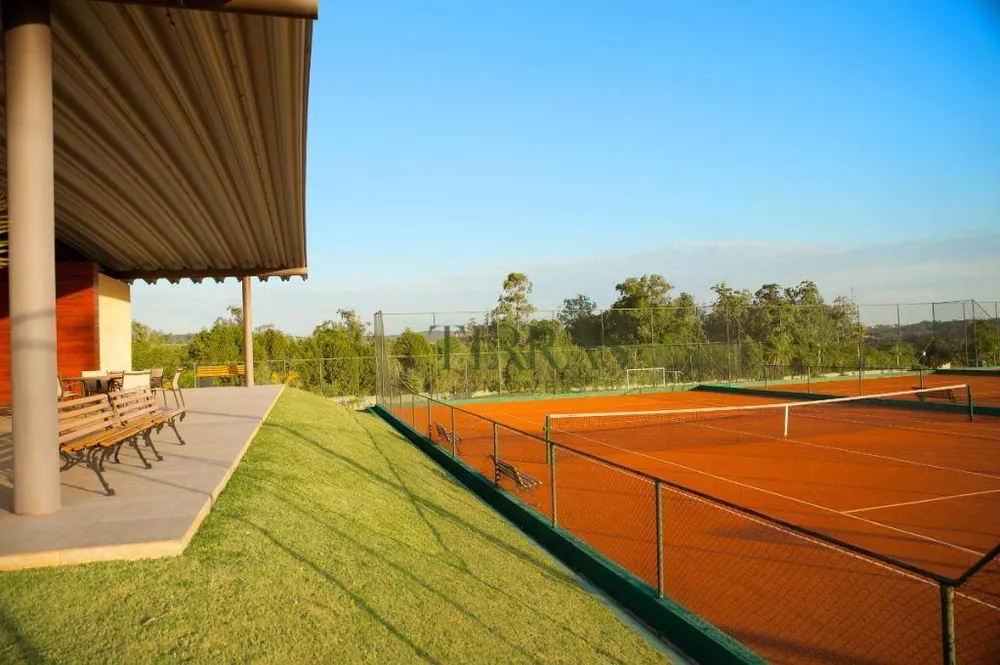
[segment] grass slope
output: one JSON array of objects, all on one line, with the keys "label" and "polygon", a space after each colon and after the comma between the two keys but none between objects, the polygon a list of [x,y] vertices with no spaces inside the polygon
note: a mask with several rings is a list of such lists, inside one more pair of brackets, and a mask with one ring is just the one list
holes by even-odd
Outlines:
[{"label": "grass slope", "polygon": [[0,573],[0,662],[357,662],[380,663],[430,662],[621,663],[665,662],[666,657],[578,585],[543,552],[452,481],[442,471],[373,416],[353,412],[301,391],[286,390],[187,552],[179,558]]}]

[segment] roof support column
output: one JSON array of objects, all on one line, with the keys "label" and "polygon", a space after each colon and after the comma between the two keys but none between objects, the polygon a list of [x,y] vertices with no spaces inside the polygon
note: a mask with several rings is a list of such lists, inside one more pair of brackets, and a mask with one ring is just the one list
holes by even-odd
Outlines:
[{"label": "roof support column", "polygon": [[53,96],[50,15],[49,0],[2,0],[5,65],[7,177],[9,216],[9,291],[14,493],[14,512],[23,515],[41,515],[61,508],[58,445],[54,201]]},{"label": "roof support column", "polygon": [[252,324],[252,307],[251,276],[244,276],[242,280],[243,306],[243,328],[244,344],[245,380],[247,387],[254,387],[254,368]]}]

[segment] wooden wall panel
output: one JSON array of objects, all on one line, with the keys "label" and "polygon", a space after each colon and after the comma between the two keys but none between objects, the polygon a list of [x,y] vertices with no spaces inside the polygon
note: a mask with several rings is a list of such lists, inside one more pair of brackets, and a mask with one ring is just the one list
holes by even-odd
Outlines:
[{"label": "wooden wall panel", "polygon": [[[98,270],[96,264],[87,262],[57,262],[56,298],[58,372],[62,376],[78,376],[83,370],[99,368],[99,335],[97,281]],[[11,400],[10,373],[10,334],[8,270],[4,267],[0,272],[0,404],[9,404]]]}]

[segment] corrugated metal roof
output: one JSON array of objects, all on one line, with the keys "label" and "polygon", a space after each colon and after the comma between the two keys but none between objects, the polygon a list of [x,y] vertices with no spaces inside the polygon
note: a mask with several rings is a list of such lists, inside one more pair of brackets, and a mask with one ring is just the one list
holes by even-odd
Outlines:
[{"label": "corrugated metal roof", "polygon": [[304,274],[306,265],[305,191],[306,130],[312,25],[308,19],[68,0],[58,0],[52,7],[56,238],[120,278],[241,276],[261,273]]}]

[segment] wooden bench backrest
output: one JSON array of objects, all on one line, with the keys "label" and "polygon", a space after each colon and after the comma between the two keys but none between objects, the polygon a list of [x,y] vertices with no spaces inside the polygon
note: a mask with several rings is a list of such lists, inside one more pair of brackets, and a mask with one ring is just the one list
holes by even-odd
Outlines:
[{"label": "wooden bench backrest", "polygon": [[90,396],[62,401],[58,403],[59,435],[58,441],[61,446],[76,439],[112,429],[119,424],[114,410],[106,395],[99,394]]},{"label": "wooden bench backrest", "polygon": [[126,425],[151,418],[157,414],[158,410],[152,391],[146,386],[132,389],[120,391],[109,394],[111,402],[121,422]]}]

